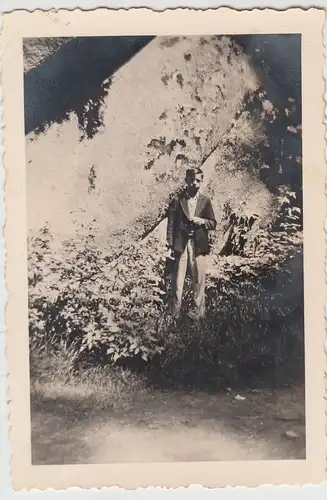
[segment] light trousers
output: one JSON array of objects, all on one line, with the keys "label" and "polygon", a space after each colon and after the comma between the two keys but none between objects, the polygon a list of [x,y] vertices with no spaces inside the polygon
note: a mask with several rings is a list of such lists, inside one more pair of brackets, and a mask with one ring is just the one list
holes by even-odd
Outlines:
[{"label": "light trousers", "polygon": [[173,276],[172,289],[172,315],[177,319],[180,315],[182,304],[182,300],[184,285],[187,269],[189,269],[192,282],[193,296],[193,305],[192,312],[194,312],[199,319],[205,315],[205,283],[206,265],[207,255],[195,255],[194,244],[193,240],[189,239],[184,251],[177,259],[175,271]]}]

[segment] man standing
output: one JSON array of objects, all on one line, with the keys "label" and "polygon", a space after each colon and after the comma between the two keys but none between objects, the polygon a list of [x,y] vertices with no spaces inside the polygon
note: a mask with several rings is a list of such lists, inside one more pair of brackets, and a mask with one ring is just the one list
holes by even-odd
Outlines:
[{"label": "man standing", "polygon": [[191,275],[193,288],[193,308],[187,315],[193,319],[203,318],[205,311],[205,286],[206,258],[210,251],[208,232],[216,228],[216,220],[210,199],[198,191],[203,180],[203,170],[199,169],[187,169],[185,180],[186,186],[181,194],[172,200],[168,210],[167,239],[167,246],[174,255],[176,264],[172,279],[172,301],[171,308],[172,316],[176,319],[180,316],[184,283],[188,266]]}]

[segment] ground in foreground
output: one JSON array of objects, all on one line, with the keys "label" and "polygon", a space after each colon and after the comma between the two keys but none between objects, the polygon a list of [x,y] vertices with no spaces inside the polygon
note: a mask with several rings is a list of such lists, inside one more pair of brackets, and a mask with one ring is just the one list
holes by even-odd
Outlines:
[{"label": "ground in foreground", "polygon": [[222,461],[247,460],[305,459],[304,389],[300,387],[286,388],[278,391],[248,389],[237,393],[231,390],[213,394],[197,391],[164,391],[145,389],[133,394],[133,404],[118,407],[104,408],[97,405],[83,404],[82,400],[74,401],[74,389],[66,387],[61,394],[47,395],[45,390],[32,395],[32,464],[95,464],[117,462]]}]

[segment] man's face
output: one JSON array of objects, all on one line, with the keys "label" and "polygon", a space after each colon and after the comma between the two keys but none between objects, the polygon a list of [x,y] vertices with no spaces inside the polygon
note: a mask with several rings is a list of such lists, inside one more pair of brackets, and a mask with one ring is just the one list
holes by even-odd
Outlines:
[{"label": "man's face", "polygon": [[195,175],[187,176],[186,179],[186,183],[187,189],[190,195],[195,195],[198,191],[202,182],[203,179],[201,174],[197,174]]}]

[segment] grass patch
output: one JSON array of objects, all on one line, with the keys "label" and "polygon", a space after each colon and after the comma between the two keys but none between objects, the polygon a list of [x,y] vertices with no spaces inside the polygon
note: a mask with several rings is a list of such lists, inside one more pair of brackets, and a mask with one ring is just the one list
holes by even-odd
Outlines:
[{"label": "grass patch", "polygon": [[62,400],[76,408],[104,410],[122,410],[127,411],[132,409],[137,399],[148,394],[144,378],[140,375],[134,374],[130,370],[115,366],[92,366],[81,368],[76,373],[72,368],[72,354],[63,350],[54,354],[38,353],[31,353],[30,367],[31,385],[31,398],[34,405],[43,402],[58,402]]}]

